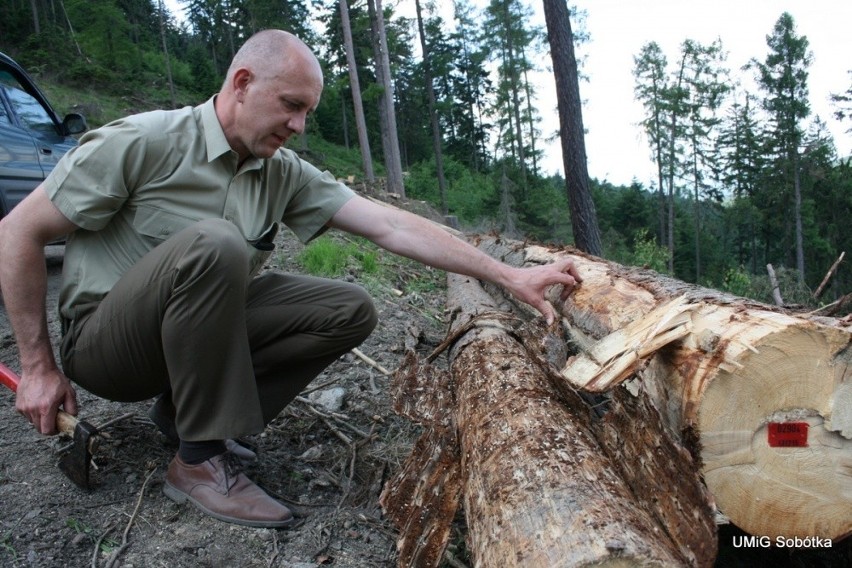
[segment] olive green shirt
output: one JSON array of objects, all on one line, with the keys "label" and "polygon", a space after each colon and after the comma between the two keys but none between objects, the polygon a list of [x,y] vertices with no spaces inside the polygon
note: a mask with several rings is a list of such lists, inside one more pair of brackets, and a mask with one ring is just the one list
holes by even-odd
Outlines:
[{"label": "olive green shirt", "polygon": [[217,117],[213,98],[199,106],[170,111],[157,111],[131,116],[85,134],[76,148],[66,154],[45,182],[46,193],[61,212],[80,228],[69,237],[66,245],[59,310],[65,318],[73,319],[73,306],[99,301],[139,258],[175,233],[202,219],[222,218],[234,223],[245,237],[251,255],[246,274],[255,275],[271,252],[254,244],[271,237],[281,221],[305,243],[322,233],[328,220],[354,195],[350,189],[296,156],[291,150],[282,149],[269,159],[248,158],[238,170],[238,156],[229,146]]}]

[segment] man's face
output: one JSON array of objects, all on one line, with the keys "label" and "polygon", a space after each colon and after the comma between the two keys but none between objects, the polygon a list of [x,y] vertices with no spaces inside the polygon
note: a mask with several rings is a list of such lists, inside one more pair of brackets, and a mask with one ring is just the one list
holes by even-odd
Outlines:
[{"label": "man's face", "polygon": [[235,149],[243,160],[251,155],[261,159],[270,157],[294,134],[303,133],[308,115],[316,109],[323,88],[322,77],[317,66],[290,61],[277,72],[255,74],[247,70],[241,81],[242,89],[237,125],[239,143],[243,146]]}]

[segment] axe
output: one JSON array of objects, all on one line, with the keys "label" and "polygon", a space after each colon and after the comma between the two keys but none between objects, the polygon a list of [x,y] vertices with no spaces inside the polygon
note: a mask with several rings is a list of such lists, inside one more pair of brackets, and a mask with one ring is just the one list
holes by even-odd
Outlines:
[{"label": "axe", "polygon": [[[62,410],[58,410],[56,420],[58,430],[73,437],[73,444],[70,450],[60,458],[59,466],[69,479],[82,488],[87,489],[91,488],[89,479],[90,465],[92,454],[96,445],[96,439],[97,429],[86,421],[79,421],[73,416]],[[0,363],[0,382],[16,393],[20,377],[2,363]]]}]

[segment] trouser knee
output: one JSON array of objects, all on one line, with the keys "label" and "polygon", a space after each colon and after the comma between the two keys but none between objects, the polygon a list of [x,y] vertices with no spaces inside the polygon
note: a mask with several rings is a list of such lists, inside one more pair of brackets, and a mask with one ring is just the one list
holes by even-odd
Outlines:
[{"label": "trouser knee", "polygon": [[348,298],[346,303],[347,323],[345,329],[354,342],[352,347],[356,346],[362,342],[372,333],[378,322],[378,314],[372,299],[369,295],[362,287],[355,285],[348,285],[349,290],[347,290]]},{"label": "trouser knee", "polygon": [[[206,264],[218,264],[238,274],[247,274],[247,269],[249,257],[246,241],[238,228],[231,222],[221,219],[207,219],[198,222],[190,228],[191,233],[192,245],[188,254]],[[246,267],[246,271],[233,269]]]}]

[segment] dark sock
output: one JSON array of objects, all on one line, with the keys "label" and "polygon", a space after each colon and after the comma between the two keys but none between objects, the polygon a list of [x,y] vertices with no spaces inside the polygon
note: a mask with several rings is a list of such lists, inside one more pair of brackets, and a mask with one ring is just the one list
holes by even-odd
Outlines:
[{"label": "dark sock", "polygon": [[191,465],[196,465],[204,462],[215,456],[225,452],[226,448],[223,440],[197,441],[189,441],[181,439],[179,445],[178,454],[182,461]]}]

